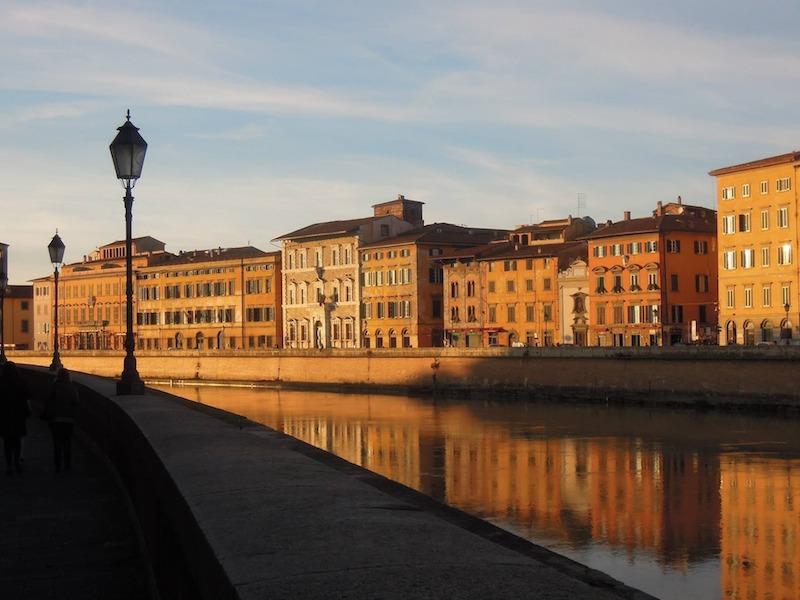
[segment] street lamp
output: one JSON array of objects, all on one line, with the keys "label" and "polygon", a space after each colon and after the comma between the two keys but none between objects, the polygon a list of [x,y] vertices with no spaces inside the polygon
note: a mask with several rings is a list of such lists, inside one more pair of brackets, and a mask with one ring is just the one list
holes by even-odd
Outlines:
[{"label": "street lamp", "polygon": [[0,365],[4,365],[7,361],[5,353],[5,342],[4,313],[5,295],[8,288],[7,263],[7,254],[8,244],[0,244]]},{"label": "street lamp", "polygon": [[130,111],[128,111],[126,121],[118,130],[118,134],[109,146],[117,177],[127,192],[124,197],[126,228],[126,328],[124,369],[121,378],[117,383],[117,395],[139,395],[144,393],[144,385],[138,374],[134,353],[135,345],[133,331],[133,287],[132,264],[132,210],[133,198],[131,191],[140,176],[147,148],[147,144],[130,120]]},{"label": "street lamp", "polygon": [[783,307],[786,314],[786,320],[784,324],[784,334],[781,336],[789,340],[792,336],[792,331],[789,322],[789,317],[790,305],[787,301]]},{"label": "street lamp", "polygon": [[49,370],[52,371],[58,371],[62,366],[59,353],[59,337],[58,328],[59,324],[58,309],[58,291],[59,269],[63,263],[63,258],[65,250],[65,246],[58,234],[56,229],[56,233],[48,246],[48,250],[51,262],[54,268],[55,296],[54,327],[54,349],[53,358]]}]

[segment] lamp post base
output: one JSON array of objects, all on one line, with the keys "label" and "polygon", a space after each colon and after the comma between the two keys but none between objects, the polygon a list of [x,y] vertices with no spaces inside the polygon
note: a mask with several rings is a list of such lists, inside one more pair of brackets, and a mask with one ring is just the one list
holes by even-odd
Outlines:
[{"label": "lamp post base", "polygon": [[63,366],[60,360],[60,356],[57,351],[54,354],[52,361],[48,369],[52,372],[57,372]]},{"label": "lamp post base", "polygon": [[116,391],[118,396],[131,395],[145,395],[145,384],[141,381],[118,381],[116,385]]}]

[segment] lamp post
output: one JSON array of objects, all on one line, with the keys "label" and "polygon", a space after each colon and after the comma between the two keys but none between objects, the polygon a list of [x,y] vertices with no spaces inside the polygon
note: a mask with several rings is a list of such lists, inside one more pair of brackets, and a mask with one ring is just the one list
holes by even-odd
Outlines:
[{"label": "lamp post", "polygon": [[8,244],[0,244],[0,365],[4,365],[7,361],[5,353],[5,342],[4,313],[5,295],[8,288],[7,263],[7,254]]},{"label": "lamp post", "polygon": [[53,358],[49,368],[50,371],[58,371],[62,366],[59,351],[59,319],[58,310],[59,306],[58,299],[58,291],[59,269],[63,263],[63,258],[65,250],[65,246],[58,234],[56,229],[56,233],[48,246],[48,250],[51,262],[54,268],[55,299],[54,322],[54,349]]},{"label": "lamp post", "polygon": [[126,227],[126,329],[124,366],[120,381],[117,382],[117,395],[139,395],[144,393],[144,385],[139,376],[134,355],[135,344],[133,330],[133,286],[132,263],[132,210],[133,198],[131,191],[140,176],[147,148],[147,144],[130,120],[130,111],[128,111],[126,121],[118,130],[118,134],[109,146],[116,173],[126,192],[124,199]]},{"label": "lamp post", "polygon": [[782,336],[787,339],[792,338],[792,332],[791,328],[789,324],[789,318],[790,304],[786,302],[783,307],[786,314],[786,319],[784,325],[784,332]]}]

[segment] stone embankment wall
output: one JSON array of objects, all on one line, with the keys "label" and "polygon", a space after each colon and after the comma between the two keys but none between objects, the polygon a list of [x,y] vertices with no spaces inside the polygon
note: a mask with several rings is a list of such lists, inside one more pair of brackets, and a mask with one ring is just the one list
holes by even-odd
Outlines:
[{"label": "stone embankment wall", "polygon": [[[614,348],[507,348],[470,350],[441,348],[433,349],[334,350],[312,351],[269,350],[260,352],[222,351],[137,352],[138,370],[143,380],[166,382],[231,382],[336,388],[355,387],[361,390],[372,390],[470,395],[483,393],[530,398],[540,397],[617,402],[692,403],[800,408],[800,347],[728,347]],[[73,370],[117,378],[122,370],[124,352],[82,352],[62,353],[62,364]],[[17,352],[9,357],[22,364],[49,365],[52,356],[41,353]]]}]

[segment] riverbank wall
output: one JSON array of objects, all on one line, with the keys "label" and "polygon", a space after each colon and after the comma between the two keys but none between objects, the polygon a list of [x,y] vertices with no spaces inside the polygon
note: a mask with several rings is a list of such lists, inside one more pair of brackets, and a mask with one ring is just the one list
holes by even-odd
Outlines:
[{"label": "riverbank wall", "polygon": [[[145,381],[173,383],[224,383],[370,391],[468,396],[489,394],[497,398],[547,399],[617,403],[643,403],[799,411],[800,402],[800,346],[755,346],[640,348],[586,348],[569,346],[552,348],[431,349],[204,351],[137,352],[138,371]],[[108,377],[120,377],[124,353],[78,351],[60,354],[64,365],[73,370]],[[14,352],[8,358],[24,364],[47,366],[53,356],[34,352]]]}]

